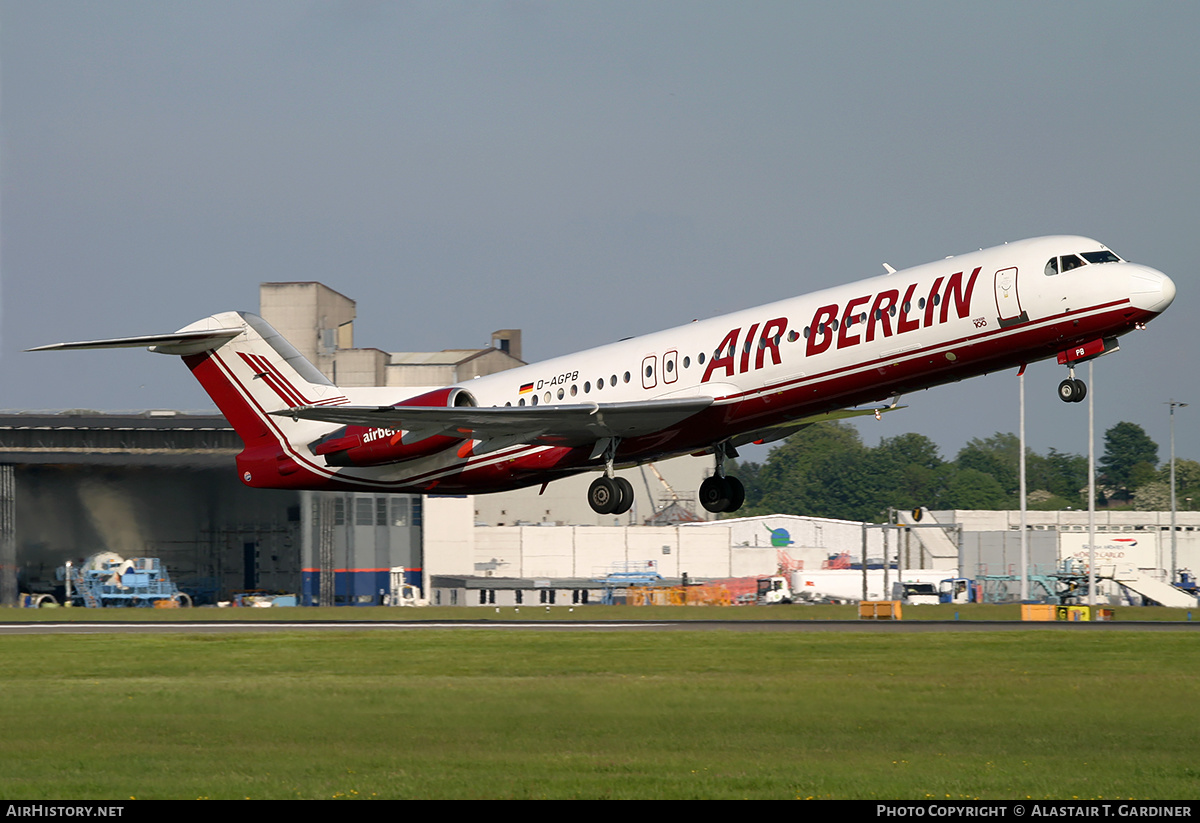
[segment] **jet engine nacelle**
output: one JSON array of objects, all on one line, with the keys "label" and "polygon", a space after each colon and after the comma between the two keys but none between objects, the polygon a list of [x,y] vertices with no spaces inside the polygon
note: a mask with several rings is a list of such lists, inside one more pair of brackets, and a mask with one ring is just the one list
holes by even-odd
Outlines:
[{"label": "jet engine nacelle", "polygon": [[[360,466],[373,466],[401,462],[436,453],[460,443],[467,438],[438,434],[421,437],[419,432],[394,428],[348,426],[312,444],[313,454],[325,456],[327,465],[335,467]],[[472,407],[477,405],[474,397],[463,388],[443,388],[393,404],[397,407]]]}]

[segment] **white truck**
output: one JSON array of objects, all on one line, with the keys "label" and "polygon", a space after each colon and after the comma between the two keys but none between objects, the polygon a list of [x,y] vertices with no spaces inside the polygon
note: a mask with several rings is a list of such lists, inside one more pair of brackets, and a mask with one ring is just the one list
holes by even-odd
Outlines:
[{"label": "white truck", "polygon": [[789,604],[793,602],[792,592],[786,577],[782,576],[772,576],[765,578],[759,578],[757,582],[757,596],[756,601],[758,605]]},{"label": "white truck", "polygon": [[929,582],[903,581],[892,584],[892,600],[899,600],[905,605],[937,605],[940,601],[937,585]]},{"label": "white truck", "polygon": [[972,603],[981,601],[981,589],[975,581],[965,578],[945,578],[936,583],[928,581],[908,581],[892,583],[892,599],[901,601],[907,605],[935,605],[939,603]]}]

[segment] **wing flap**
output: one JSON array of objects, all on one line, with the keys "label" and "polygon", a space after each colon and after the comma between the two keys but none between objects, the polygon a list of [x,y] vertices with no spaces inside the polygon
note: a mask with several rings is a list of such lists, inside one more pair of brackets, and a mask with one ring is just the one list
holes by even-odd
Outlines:
[{"label": "wing flap", "polygon": [[905,408],[894,404],[868,408],[852,408],[836,410],[789,421],[776,426],[742,434],[731,438],[729,442],[736,447],[752,443],[761,444],[775,441],[786,437],[806,427],[819,422],[846,419],[869,415],[878,417],[885,413]]}]

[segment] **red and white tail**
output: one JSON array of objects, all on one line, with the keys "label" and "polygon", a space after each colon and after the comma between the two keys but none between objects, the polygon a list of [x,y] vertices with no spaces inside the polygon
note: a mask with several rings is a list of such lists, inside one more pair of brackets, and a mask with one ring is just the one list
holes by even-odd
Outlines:
[{"label": "red and white tail", "polygon": [[[245,483],[258,487],[311,487],[313,478],[302,468],[312,459],[305,445],[337,427],[270,414],[290,408],[345,405],[349,399],[264,319],[248,312],[227,312],[212,316],[182,329],[180,333],[241,327],[238,335],[202,352],[183,354],[183,360],[246,445],[237,460],[239,473]],[[169,347],[155,346],[155,350],[175,354]]]},{"label": "red and white tail", "polygon": [[290,408],[345,405],[350,400],[264,319],[249,312],[225,312],[203,319],[171,334],[145,336],[56,344],[32,350],[83,349],[144,346],[155,352],[180,356],[245,444],[237,460],[239,473],[247,485],[276,488],[314,488],[311,457],[306,445],[334,429],[336,425],[270,414]]}]

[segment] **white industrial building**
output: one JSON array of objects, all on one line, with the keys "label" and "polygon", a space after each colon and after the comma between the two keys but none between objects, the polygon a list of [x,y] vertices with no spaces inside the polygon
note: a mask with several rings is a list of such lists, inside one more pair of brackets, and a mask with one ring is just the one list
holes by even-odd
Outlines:
[{"label": "white industrial building", "polygon": [[[867,559],[870,597],[887,597],[888,581],[921,577],[924,570],[947,576],[1013,578],[1012,584],[998,589],[1015,598],[1021,568],[1019,511],[952,511],[927,513],[918,529],[893,526],[787,515],[740,518],[667,527],[547,525],[453,527],[453,545],[443,548],[436,534],[440,523],[428,520],[425,535],[427,589],[435,602],[469,605],[519,605],[514,592],[525,588],[522,602],[551,602],[532,599],[541,591],[557,591],[554,602],[578,602],[578,591],[603,588],[599,581],[613,572],[655,574],[669,582],[768,576],[780,571],[801,572],[809,587],[836,589],[839,596],[859,596],[864,545]],[[1097,567],[1123,565],[1146,576],[1165,580],[1171,567],[1169,512],[1106,512],[1097,515]],[[1029,570],[1043,577],[1086,552],[1087,512],[1028,512]],[[1200,568],[1200,512],[1177,513],[1176,569]],[[442,509],[447,516],[466,518],[477,504],[459,497],[458,514]],[[504,592],[496,599],[480,601],[476,590]]]}]

